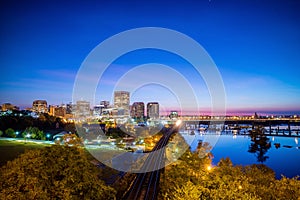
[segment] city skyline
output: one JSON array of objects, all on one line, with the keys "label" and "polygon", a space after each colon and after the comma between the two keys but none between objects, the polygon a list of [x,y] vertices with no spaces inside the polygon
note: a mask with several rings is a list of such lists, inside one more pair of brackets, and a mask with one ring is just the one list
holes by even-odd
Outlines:
[{"label": "city skyline", "polygon": [[[2,3],[1,10],[1,24],[5,31],[0,34],[1,46],[0,62],[3,76],[0,82],[0,104],[9,102],[22,108],[29,107],[35,99],[44,99],[53,104],[67,103],[72,101],[72,93],[74,81],[81,64],[92,49],[96,47],[99,43],[119,32],[134,28],[152,26],[173,29],[189,36],[201,44],[215,62],[223,79],[227,97],[227,113],[259,113],[300,114],[300,67],[299,54],[300,50],[299,1],[227,1],[223,2],[213,1],[189,2],[182,4],[169,1],[161,2],[120,2],[116,3],[90,1],[85,3],[72,2],[72,4],[65,3],[32,1],[24,2],[20,1]],[[209,93],[203,80],[197,76],[188,62],[174,54],[157,50],[147,49],[147,50],[131,52],[118,58],[106,71],[100,81],[96,93],[96,100],[90,104],[104,100],[112,102],[113,94],[108,92],[114,88],[123,75],[134,67],[148,63],[161,63],[169,66],[184,75],[197,90],[197,96],[200,106],[198,110],[208,112],[210,107],[210,98]],[[143,86],[131,94],[130,102],[148,102],[155,101],[160,102],[160,108],[167,110],[178,110],[179,104],[173,93],[162,86],[153,84]],[[188,105],[182,108],[187,114],[194,111]],[[149,73],[145,73],[137,78],[143,79]],[[126,86],[121,86],[121,90],[126,90]],[[163,77],[165,74],[155,74]]]},{"label": "city skyline", "polygon": [[[133,111],[132,108],[138,104],[143,103],[141,104],[147,105],[144,109],[144,117],[149,116],[148,111],[149,113],[148,105],[152,104],[157,104],[158,106],[155,112],[159,112],[156,117],[161,116],[170,116],[174,112],[176,112],[178,116],[237,116],[241,116],[239,117],[246,116],[265,116],[269,117],[274,116],[288,116],[292,117],[300,115],[298,112],[280,112],[282,111],[261,112],[253,111],[255,112],[246,111],[236,112],[232,113],[228,112],[224,114],[220,114],[216,113],[213,114],[209,111],[201,111],[197,113],[195,112],[187,112],[180,110],[170,108],[166,109],[159,108],[159,102],[151,102],[131,102],[130,105],[128,116],[137,117],[132,115],[132,110],[134,114],[135,113],[140,111]],[[101,109],[119,109],[112,104],[102,104],[110,101],[101,100],[100,104],[95,105],[91,105],[89,101],[79,100],[75,102],[71,102],[58,104],[54,104],[47,102],[47,100],[38,99],[33,101],[31,105],[27,107],[21,108],[17,105],[7,102],[0,105],[0,109],[2,106],[2,111],[9,110],[13,111],[14,110],[31,110],[34,112],[39,112],[52,114],[55,112],[62,112],[60,111],[53,111],[56,109],[60,110],[61,108],[65,108],[66,114],[73,114],[70,107],[75,106],[79,103],[84,102],[90,105],[85,108],[89,108],[90,112],[100,116],[101,114],[98,109],[101,107]],[[41,108],[44,111],[40,111],[35,107],[39,107],[41,102],[47,106],[43,108],[43,104]]]}]

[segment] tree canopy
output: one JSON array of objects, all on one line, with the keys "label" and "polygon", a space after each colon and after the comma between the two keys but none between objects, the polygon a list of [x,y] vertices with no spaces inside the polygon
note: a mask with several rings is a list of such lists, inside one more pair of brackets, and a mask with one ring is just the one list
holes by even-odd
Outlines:
[{"label": "tree canopy", "polygon": [[17,137],[16,136],[15,131],[11,128],[9,128],[5,130],[5,136],[13,138]]},{"label": "tree canopy", "polygon": [[[282,177],[280,180],[276,180],[274,171],[263,164],[255,164],[247,166],[234,166],[229,158],[221,159],[217,166],[212,166],[210,157],[212,156],[208,152],[209,146],[205,143],[199,142],[198,146],[195,152],[188,150],[174,163],[166,168],[161,178],[159,199],[172,199],[176,200],[197,199],[244,199],[248,200],[255,199],[287,199],[291,200],[300,198],[300,182],[299,177],[291,178]],[[268,141],[264,135],[262,129],[258,128],[253,130],[250,134],[252,142],[248,152],[258,153],[258,161],[262,162],[265,154],[269,147]]]},{"label": "tree canopy", "polygon": [[248,199],[246,200],[255,199],[299,199],[300,195],[300,182],[297,177],[291,179],[284,177],[279,180],[275,180],[275,173],[269,168],[262,164],[246,166],[234,166],[229,158],[223,159],[219,162],[217,166],[209,166],[208,163],[207,157],[201,158],[194,156],[198,153],[192,153],[188,151],[179,159],[177,163],[166,168],[165,172],[161,178],[160,187],[160,199],[174,199],[178,200],[191,199]]},{"label": "tree canopy", "polygon": [[40,140],[45,140],[46,138],[46,136],[44,132],[40,130],[38,129],[40,128],[34,127],[27,127],[23,133],[22,134],[23,137],[25,138],[28,133],[30,136],[30,138]]},{"label": "tree canopy", "polygon": [[104,182],[98,178],[99,173],[94,165],[89,162],[83,149],[76,147],[57,145],[52,146],[41,149],[31,150],[23,154],[18,158],[9,162],[1,168],[0,181],[0,199],[73,199],[114,199],[116,192],[113,188],[106,186]]}]

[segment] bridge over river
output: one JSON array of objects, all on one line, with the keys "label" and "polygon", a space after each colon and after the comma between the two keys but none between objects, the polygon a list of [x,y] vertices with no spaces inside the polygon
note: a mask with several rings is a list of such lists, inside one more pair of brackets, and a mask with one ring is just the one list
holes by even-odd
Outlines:
[{"label": "bridge over river", "polygon": [[251,131],[255,127],[264,127],[266,135],[289,136],[300,136],[300,119],[293,119],[285,118],[283,119],[226,119],[222,120],[222,119],[187,120],[183,120],[183,129],[193,131],[197,130],[199,131],[204,130],[202,131],[210,130],[219,131],[226,134],[230,133],[237,134],[247,134],[250,129]]}]

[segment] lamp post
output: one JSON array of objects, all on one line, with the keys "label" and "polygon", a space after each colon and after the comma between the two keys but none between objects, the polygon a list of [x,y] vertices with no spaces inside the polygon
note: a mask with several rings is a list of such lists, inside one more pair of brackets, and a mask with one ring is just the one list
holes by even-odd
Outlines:
[{"label": "lamp post", "polygon": [[25,143],[27,143],[27,137],[29,139],[31,135],[28,133],[25,135]]},{"label": "lamp post", "polygon": [[52,136],[48,133],[47,135],[46,133],[46,137],[48,141],[50,140],[50,136]]}]

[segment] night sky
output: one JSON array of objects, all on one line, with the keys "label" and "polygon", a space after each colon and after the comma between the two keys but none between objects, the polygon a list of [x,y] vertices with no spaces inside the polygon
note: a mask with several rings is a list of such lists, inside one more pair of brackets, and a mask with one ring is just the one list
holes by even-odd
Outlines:
[{"label": "night sky", "polygon": [[[300,113],[300,1],[252,0],[242,0],[238,1],[226,0],[202,0],[196,3],[192,1],[134,1],[85,1],[27,1],[5,0],[0,2],[0,21],[1,25],[0,40],[0,62],[1,68],[0,91],[0,104],[9,102],[23,108],[31,106],[33,99],[46,99],[49,105],[72,102],[72,90],[77,71],[88,54],[102,41],[118,33],[129,29],[143,27],[162,27],[175,30],[187,35],[203,46],[214,61],[222,76],[227,96],[227,107],[229,113],[251,113],[255,111],[262,113]],[[105,73],[101,79],[94,104],[98,104],[100,100],[111,100],[112,94],[107,92],[107,88],[112,88],[123,74],[134,67],[146,63],[161,63],[170,66],[186,75],[194,73],[190,65],[176,55],[156,50],[144,50],[130,53],[119,58],[113,64]],[[158,85],[149,85],[137,90],[132,96],[131,101],[159,101],[165,110],[177,108],[178,104],[170,91]],[[190,84],[199,89],[198,99],[203,110],[209,109],[210,103],[210,98],[204,82],[198,81],[191,75]]]}]

